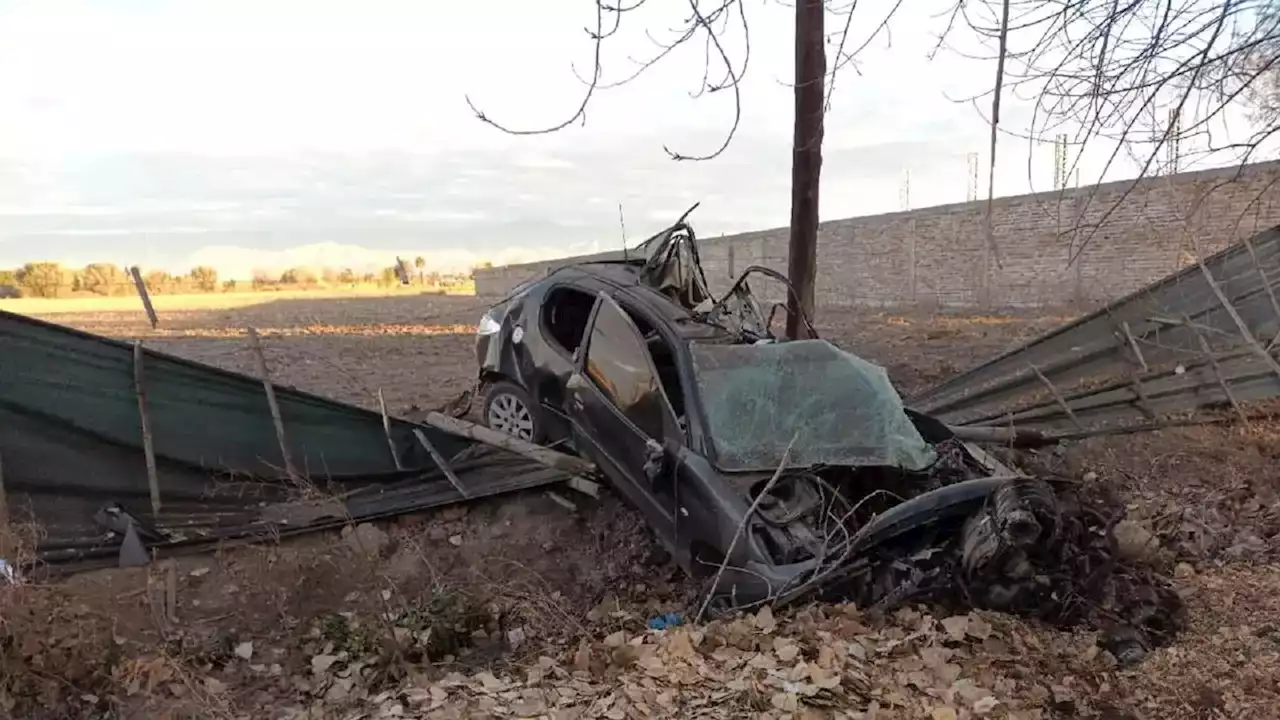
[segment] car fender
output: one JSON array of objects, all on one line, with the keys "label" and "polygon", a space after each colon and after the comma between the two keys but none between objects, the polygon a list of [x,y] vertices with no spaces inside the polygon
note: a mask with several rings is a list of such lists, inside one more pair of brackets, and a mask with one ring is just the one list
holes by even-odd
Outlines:
[{"label": "car fender", "polygon": [[524,344],[528,333],[528,314],[526,310],[526,303],[522,302],[512,306],[504,315],[500,331],[486,349],[485,357],[480,367],[480,380],[487,382],[498,380],[506,380],[514,382],[531,391],[527,369],[533,367]]},{"label": "car fender", "polygon": [[971,479],[943,487],[914,497],[880,514],[864,526],[855,536],[852,543],[852,555],[859,553],[930,523],[950,517],[965,516],[981,508],[996,489],[1013,478],[1009,476],[991,476]]}]

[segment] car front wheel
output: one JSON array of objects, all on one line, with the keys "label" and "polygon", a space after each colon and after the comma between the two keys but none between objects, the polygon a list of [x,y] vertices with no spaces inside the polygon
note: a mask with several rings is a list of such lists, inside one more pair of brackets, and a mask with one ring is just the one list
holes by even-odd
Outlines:
[{"label": "car front wheel", "polygon": [[527,392],[519,386],[507,381],[498,381],[491,384],[486,393],[483,407],[485,424],[492,429],[500,431],[529,442],[540,443],[543,438],[543,431],[535,410],[535,406]]}]

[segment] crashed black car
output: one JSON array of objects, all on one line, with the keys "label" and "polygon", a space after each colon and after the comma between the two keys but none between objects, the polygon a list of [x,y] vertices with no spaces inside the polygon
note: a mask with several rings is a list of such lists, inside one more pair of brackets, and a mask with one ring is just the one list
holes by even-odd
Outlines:
[{"label": "crashed black car", "polygon": [[883,369],[823,340],[816,339],[780,340],[771,331],[776,309],[758,301],[750,282],[765,276],[792,290],[786,280],[767,268],[750,267],[718,301],[708,291],[692,229],[682,220],[621,259],[567,266],[522,286],[483,315],[476,343],[488,425],[540,443],[563,445],[594,462],[618,490],[643,513],[658,538],[686,572],[707,582],[706,593],[719,611],[831,594],[884,608],[919,597],[956,597],[969,605],[1034,613],[1066,596],[1046,567],[1061,567],[1065,535],[1090,536],[1078,523],[1066,528],[1051,484],[1011,470],[940,422],[906,408]]}]

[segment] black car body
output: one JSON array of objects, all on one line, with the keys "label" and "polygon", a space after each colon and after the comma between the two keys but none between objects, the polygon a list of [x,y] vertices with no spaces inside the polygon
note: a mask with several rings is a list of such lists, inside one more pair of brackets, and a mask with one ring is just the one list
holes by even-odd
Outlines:
[{"label": "black car body", "polygon": [[[488,423],[546,444],[563,444],[596,464],[619,492],[642,511],[660,541],[690,575],[711,579],[723,605],[741,607],[859,578],[865,594],[881,597],[911,579],[896,577],[891,562],[868,575],[866,558],[907,534],[918,539],[920,531],[960,535],[985,532],[971,519],[1011,477],[1007,469],[955,438],[943,424],[906,409],[882,369],[819,339],[779,341],[770,332],[772,318],[751,293],[748,278],[772,272],[751,267],[719,302],[712,302],[698,259],[692,230],[681,221],[641,246],[628,259],[566,266],[525,284],[485,313],[476,342],[481,380],[488,386],[483,413]],[[535,423],[533,429],[503,423],[502,398],[518,400]]]}]

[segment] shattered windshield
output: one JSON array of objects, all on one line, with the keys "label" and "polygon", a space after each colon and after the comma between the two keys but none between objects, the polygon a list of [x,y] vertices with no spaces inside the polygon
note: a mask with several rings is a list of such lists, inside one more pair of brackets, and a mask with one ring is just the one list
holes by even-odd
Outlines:
[{"label": "shattered windshield", "polygon": [[693,345],[695,378],[704,406],[717,466],[726,471],[776,469],[793,436],[797,436],[788,464],[792,466],[831,465],[892,466],[919,471],[931,465],[936,457],[933,448],[924,440],[905,413],[903,402],[881,367],[844,352],[822,339],[751,345]]}]

